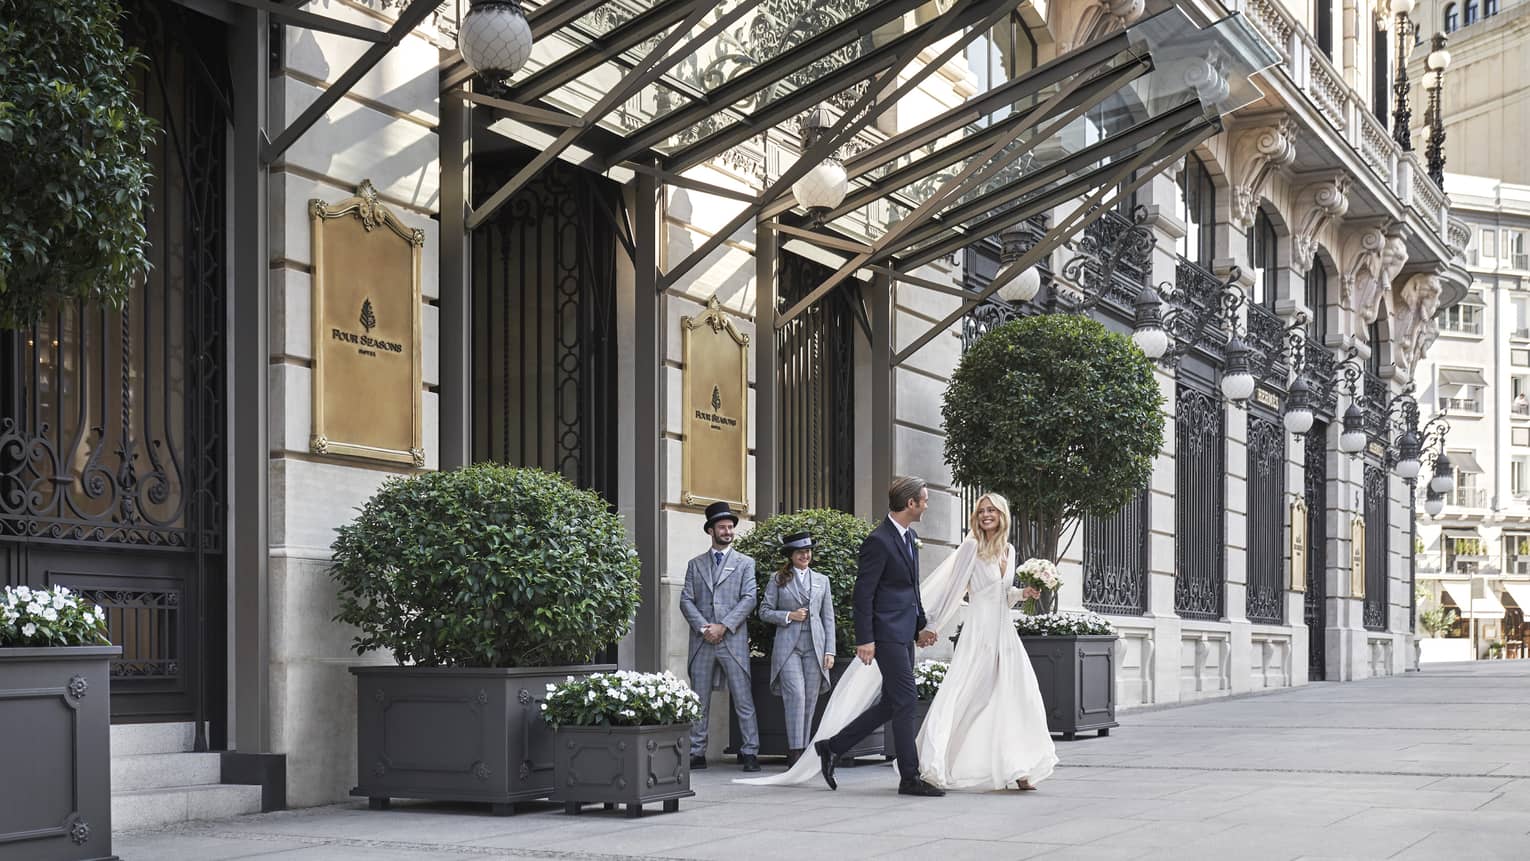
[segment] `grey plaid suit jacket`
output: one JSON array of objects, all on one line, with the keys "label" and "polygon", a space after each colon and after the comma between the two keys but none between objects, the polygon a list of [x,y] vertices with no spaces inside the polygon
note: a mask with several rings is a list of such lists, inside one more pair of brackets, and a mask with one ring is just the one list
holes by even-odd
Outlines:
[{"label": "grey plaid suit jacket", "polygon": [[[748,634],[746,621],[758,603],[758,590],[754,559],[730,549],[724,559],[714,585],[711,548],[688,562],[680,605],[690,629],[687,666],[694,678],[698,659],[707,660],[717,657],[733,660],[747,675],[750,665]],[[700,628],[713,623],[720,623],[730,630],[719,645],[705,643],[700,633]],[[720,686],[723,677],[717,675],[713,686]]]}]

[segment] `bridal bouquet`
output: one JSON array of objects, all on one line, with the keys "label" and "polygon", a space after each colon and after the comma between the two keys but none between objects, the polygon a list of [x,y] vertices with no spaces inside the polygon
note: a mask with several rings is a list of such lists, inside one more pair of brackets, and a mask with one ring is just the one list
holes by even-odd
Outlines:
[{"label": "bridal bouquet", "polygon": [[945,677],[950,666],[948,662],[933,660],[925,660],[916,665],[914,669],[914,674],[916,685],[916,695],[918,700],[928,701],[933,699]]},{"label": "bridal bouquet", "polygon": [[669,673],[640,673],[629,670],[609,673],[599,673],[584,677],[570,677],[563,683],[548,684],[546,701],[541,705],[544,720],[554,728],[561,725],[584,726],[647,726],[689,723],[701,719],[700,698],[686,683]]},{"label": "bridal bouquet", "polygon": [[1021,589],[1023,602],[1022,611],[1028,615],[1049,611],[1055,606],[1056,591],[1062,584],[1055,565],[1049,560],[1038,558],[1030,558],[1017,568],[1015,585]]}]

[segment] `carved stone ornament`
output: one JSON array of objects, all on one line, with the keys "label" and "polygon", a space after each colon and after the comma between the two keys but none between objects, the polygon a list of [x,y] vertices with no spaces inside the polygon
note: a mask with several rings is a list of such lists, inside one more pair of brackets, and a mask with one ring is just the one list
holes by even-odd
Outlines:
[{"label": "carved stone ornament", "polygon": [[1126,28],[1141,18],[1145,10],[1145,0],[1097,0],[1097,2],[1076,4],[1076,20],[1071,27],[1065,24],[1057,31],[1068,36],[1062,44],[1062,52],[1068,51],[1108,34]]},{"label": "carved stone ornament", "polygon": [[1340,218],[1347,212],[1349,202],[1346,194],[1350,184],[1350,177],[1343,175],[1335,175],[1310,184],[1303,188],[1299,196],[1297,209],[1298,229],[1292,240],[1294,268],[1303,273],[1310,270],[1318,245],[1318,234],[1332,220]]},{"label": "carved stone ornament", "polygon": [[80,700],[84,698],[88,689],[88,683],[85,677],[81,675],[75,675],[69,681],[67,687],[68,692],[71,697],[76,700]]},{"label": "carved stone ornament", "polygon": [[1395,354],[1396,363],[1411,374],[1437,336],[1438,328],[1435,317],[1439,307],[1443,286],[1441,278],[1437,274],[1425,272],[1413,275],[1404,281],[1397,291]]},{"label": "carved stone ornament", "polygon": [[1379,288],[1383,252],[1386,246],[1387,234],[1380,225],[1367,225],[1346,233],[1341,243],[1340,278],[1340,299],[1343,307],[1358,314],[1361,307],[1374,306],[1380,299]]},{"label": "carved stone ornament", "polygon": [[1282,115],[1279,119],[1269,124],[1253,127],[1239,131],[1232,137],[1231,164],[1235,180],[1232,185],[1231,215],[1233,223],[1245,231],[1252,227],[1260,200],[1270,176],[1280,169],[1292,163],[1295,157],[1296,124],[1290,117]]},{"label": "carved stone ornament", "polygon": [[77,820],[70,825],[70,837],[72,842],[77,845],[83,845],[89,841],[90,837],[90,827],[84,820]]}]

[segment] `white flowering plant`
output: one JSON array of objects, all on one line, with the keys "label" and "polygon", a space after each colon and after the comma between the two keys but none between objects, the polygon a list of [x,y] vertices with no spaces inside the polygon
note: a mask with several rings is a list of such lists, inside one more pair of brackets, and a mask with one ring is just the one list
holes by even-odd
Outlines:
[{"label": "white flowering plant", "polygon": [[701,718],[701,699],[687,684],[670,673],[640,673],[632,671],[619,671],[612,673],[599,673],[584,677],[569,677],[565,682],[548,684],[546,700],[541,705],[544,720],[551,726],[652,726],[691,723]]},{"label": "white flowering plant", "polygon": [[1055,612],[1037,615],[1021,615],[1016,619],[1015,626],[1018,633],[1022,636],[1063,636],[1114,635],[1115,630],[1112,624],[1101,616],[1091,612]]},{"label": "white flowering plant", "polygon": [[1055,565],[1050,560],[1039,558],[1030,558],[1017,567],[1014,584],[1022,590],[1023,611],[1031,615],[1048,611],[1055,606],[1055,595],[1062,582]]},{"label": "white flowering plant", "polygon": [[34,589],[26,586],[4,587],[0,595],[0,647],[32,647],[110,645],[105,613],[99,606],[67,588],[60,586],[49,589]]},{"label": "white flowering plant", "polygon": [[933,660],[926,660],[921,662],[914,667],[914,673],[917,699],[927,701],[933,699],[944,679],[950,666],[948,662]]}]

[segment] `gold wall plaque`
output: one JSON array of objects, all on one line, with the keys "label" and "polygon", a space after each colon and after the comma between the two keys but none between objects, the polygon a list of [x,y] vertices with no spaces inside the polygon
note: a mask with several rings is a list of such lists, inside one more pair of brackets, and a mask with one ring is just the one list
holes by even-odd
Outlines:
[{"label": "gold wall plaque", "polygon": [[424,231],[410,228],[380,204],[375,188],[364,179],[355,196],[330,206],[317,198],[309,201],[312,242],[313,393],[311,450],[318,454],[358,457],[423,466],[421,335],[421,266]]},{"label": "gold wall plaque", "polygon": [[747,364],[749,336],[736,330],[715,296],[708,301],[706,311],[698,317],[682,317],[683,364],[683,439],[682,504],[703,505],[722,500],[747,511]]},{"label": "gold wall plaque", "polygon": [[1350,534],[1351,546],[1350,562],[1351,566],[1351,597],[1365,598],[1366,574],[1365,570],[1366,562],[1366,526],[1364,520],[1358,516],[1352,519]]},{"label": "gold wall plaque", "polygon": [[1289,505],[1290,539],[1290,590],[1294,592],[1305,592],[1307,588],[1308,516],[1308,507],[1304,499],[1298,497]]}]

